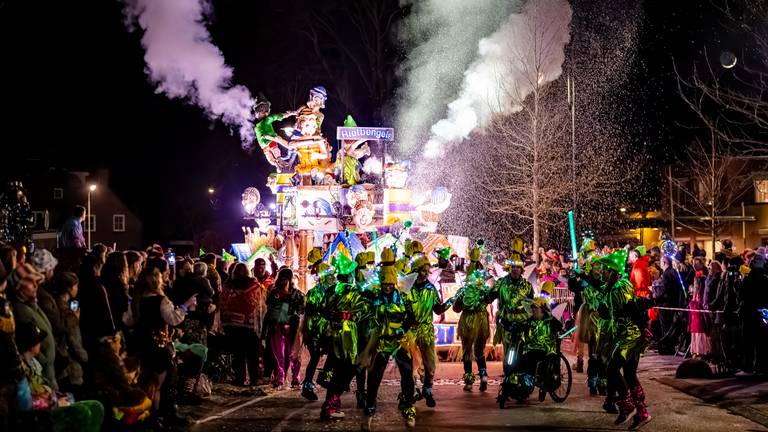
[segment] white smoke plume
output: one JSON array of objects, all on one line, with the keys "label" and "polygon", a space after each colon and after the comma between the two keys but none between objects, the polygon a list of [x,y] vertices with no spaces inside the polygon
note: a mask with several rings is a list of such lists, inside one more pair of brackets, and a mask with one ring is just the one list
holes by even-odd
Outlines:
[{"label": "white smoke plume", "polygon": [[142,44],[145,49],[146,72],[159,93],[164,93],[170,98],[181,98],[200,106],[211,119],[220,119],[231,127],[238,129],[244,147],[248,147],[253,139],[253,133],[250,121],[253,102],[250,92],[244,86],[232,85],[233,69],[225,63],[222,52],[213,44],[205,24],[210,5],[207,0],[125,0],[124,12],[130,30],[136,22],[143,30]]},{"label": "white smoke plume", "polygon": [[446,118],[432,125],[430,138],[424,148],[424,156],[428,158],[440,157],[454,142],[467,138],[474,129],[482,127],[493,113],[504,112],[513,112],[520,109],[520,104],[537,83],[541,85],[560,77],[565,56],[564,49],[570,38],[571,7],[566,0],[529,0],[520,12],[511,14],[491,36],[480,40],[477,59],[465,73],[458,98],[448,104],[448,113]]},{"label": "white smoke plume", "polygon": [[462,81],[464,72],[476,57],[478,42],[493,33],[510,13],[520,8],[523,0],[400,0],[404,4],[411,4],[411,11],[399,30],[399,37],[409,52],[399,72],[404,81],[395,103],[399,151],[407,156],[413,155],[428,137],[429,127],[434,121],[445,114],[444,102],[454,97]]}]

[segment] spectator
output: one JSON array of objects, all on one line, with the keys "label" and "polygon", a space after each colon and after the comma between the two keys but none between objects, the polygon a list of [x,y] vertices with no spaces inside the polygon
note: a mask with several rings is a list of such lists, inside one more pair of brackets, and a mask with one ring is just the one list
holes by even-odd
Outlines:
[{"label": "spectator", "polygon": [[175,388],[176,366],[174,358],[174,350],[171,337],[171,327],[181,324],[189,311],[194,309],[196,302],[194,295],[176,307],[165,294],[162,271],[162,264],[151,261],[139,277],[136,322],[136,341],[142,368],[142,387],[152,401],[154,410],[158,413],[157,422],[166,427],[186,423],[186,419],[179,416],[176,411]]},{"label": "spectator", "polygon": [[[673,259],[667,256],[662,256],[660,261],[663,272],[661,278],[661,283],[659,287],[659,291],[655,296],[657,305],[662,307],[673,308],[680,308],[684,307],[685,290],[681,282],[680,276],[674,266]],[[659,310],[659,319],[661,330],[661,336],[659,342],[659,354],[673,354],[679,347],[681,337],[685,331],[685,317],[682,312],[671,310]]]},{"label": "spectator", "polygon": [[107,254],[109,253],[109,248],[105,245],[101,243],[96,243],[92,248],[90,254],[95,256],[99,258],[101,263],[104,264],[106,261]]},{"label": "spectator", "polygon": [[768,276],[766,276],[765,259],[763,255],[755,255],[749,264],[749,272],[743,281],[741,292],[741,300],[740,315],[742,319],[742,345],[745,370],[757,373],[768,373],[768,359],[764,341],[768,338],[768,333],[758,310],[768,307]]},{"label": "spectator", "polygon": [[58,262],[48,250],[44,249],[37,249],[31,256],[29,262],[38,272],[44,276],[44,281],[41,283],[37,293],[37,303],[46,315],[51,325],[52,335],[54,339],[58,339],[62,333],[60,312],[55,299],[51,291],[51,281]]},{"label": "spectator", "polygon": [[706,317],[709,323],[709,340],[711,356],[716,359],[722,358],[722,351],[720,331],[721,325],[717,325],[719,314],[716,312],[722,310],[723,304],[717,302],[718,298],[717,296],[721,283],[723,270],[721,264],[716,261],[712,261],[709,266],[709,270],[705,282],[705,288],[702,301],[704,309],[711,311]]},{"label": "spectator", "polygon": [[152,403],[143,391],[136,386],[135,379],[128,370],[121,356],[121,348],[122,344],[120,333],[115,333],[114,335],[102,337],[93,353],[91,360],[88,387],[90,393],[105,406],[106,412],[112,413],[116,411],[123,417],[118,420],[115,416],[110,416],[106,421],[105,430],[123,430],[120,425],[131,426],[146,419],[150,414]]},{"label": "spectator", "polygon": [[736,255],[734,254],[732,241],[729,239],[725,239],[721,241],[721,246],[719,251],[715,255],[715,260],[719,262],[727,268],[729,264],[730,259]]},{"label": "spectator", "polygon": [[60,244],[62,249],[86,249],[86,242],[83,233],[83,228],[82,224],[85,220],[86,212],[86,208],[78,205],[74,208],[72,216],[64,224],[60,232]]},{"label": "spectator", "polygon": [[55,298],[61,320],[61,333],[55,337],[57,352],[57,366],[56,371],[59,384],[62,390],[74,393],[79,396],[83,381],[83,367],[88,361],[88,355],[83,346],[79,323],[79,305],[76,300],[78,293],[78,280],[76,274],[69,272],[64,272],[56,275],[51,285],[51,290]]},{"label": "spectator", "polygon": [[128,266],[129,286],[134,286],[137,280],[143,266],[144,258],[142,254],[133,250],[125,251],[125,255]]},{"label": "spectator", "polygon": [[648,298],[651,294],[651,280],[649,271],[650,257],[644,254],[644,249],[637,248],[630,251],[629,254],[628,260],[632,267],[630,275],[630,280],[637,296]]},{"label": "spectator", "polygon": [[728,265],[719,287],[715,302],[719,307],[722,312],[716,315],[716,325],[720,326],[721,335],[720,340],[722,349],[726,359],[731,363],[731,367],[743,367],[748,372],[752,371],[742,363],[739,363],[740,356],[743,352],[739,344],[739,328],[740,322],[739,315],[739,297],[742,285],[742,276],[739,270],[743,263],[742,258],[738,256],[728,257]]},{"label": "spectator", "polygon": [[113,321],[119,330],[123,330],[128,326],[133,324],[133,317],[129,306],[131,302],[131,298],[129,294],[129,267],[125,254],[121,252],[113,252],[108,255],[100,274],[100,279],[106,290]]},{"label": "spectator", "polygon": [[80,317],[80,322],[83,341],[87,350],[97,345],[100,338],[104,336],[114,334],[117,328],[110,308],[109,297],[105,287],[101,282],[100,275],[103,263],[97,255],[90,254],[85,256],[78,276],[79,280],[79,300],[81,312]]},{"label": "spectator", "polygon": [[711,351],[707,314],[702,312],[693,312],[704,310],[703,296],[705,289],[705,277],[696,277],[694,281],[692,298],[688,307],[691,310],[689,318],[689,330],[691,334],[691,339],[690,352],[695,358],[708,357]]},{"label": "spectator", "polygon": [[22,274],[16,287],[13,301],[13,312],[17,323],[30,323],[44,332],[45,336],[41,340],[41,346],[37,355],[39,363],[42,367],[42,373],[46,381],[54,390],[58,390],[55,368],[55,357],[56,347],[50,323],[46,315],[37,303],[37,295],[40,283],[44,280],[44,276],[38,273],[29,263],[19,267],[15,271]]},{"label": "spectator", "polygon": [[[255,385],[261,374],[259,370],[259,347],[261,343],[260,336],[262,332],[262,318],[264,314],[264,291],[263,284],[250,276],[247,266],[241,262],[234,266],[230,280],[225,284],[221,298],[221,318],[223,329],[227,337],[233,356],[233,365],[236,385],[244,386],[246,382],[246,364],[251,385]],[[263,258],[260,263],[262,271],[265,264]],[[260,266],[257,259],[256,267]]]},{"label": "spectator", "polygon": [[16,406],[16,397],[17,383],[23,375],[23,371],[19,353],[14,338],[15,327],[13,314],[11,306],[5,295],[9,277],[15,266],[15,250],[0,242],[0,430],[10,430],[10,414]]},{"label": "spectator", "polygon": [[296,288],[293,281],[293,272],[287,267],[278,272],[274,288],[270,291],[266,301],[267,310],[264,322],[274,361],[273,387],[280,389],[285,385],[286,372],[290,369],[292,375],[291,386],[296,387],[301,385],[299,374],[301,363],[300,355],[294,355],[294,345],[297,337],[300,319],[304,312],[305,300],[303,293]]},{"label": "spectator", "polygon": [[68,432],[96,432],[100,431],[104,416],[104,407],[97,401],[86,401],[76,402],[70,397],[59,395],[43,371],[44,367],[35,359],[40,355],[42,342],[50,336],[44,330],[40,329],[31,322],[24,322],[19,324],[16,335],[16,342],[22,355],[22,364],[31,399],[21,398],[19,404],[22,411],[36,411],[49,412],[55,431]]}]

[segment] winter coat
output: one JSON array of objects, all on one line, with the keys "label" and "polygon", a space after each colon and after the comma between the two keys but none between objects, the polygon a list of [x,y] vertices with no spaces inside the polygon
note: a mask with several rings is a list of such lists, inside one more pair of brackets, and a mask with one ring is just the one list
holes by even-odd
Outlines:
[{"label": "winter coat", "polygon": [[36,301],[28,301],[18,298],[13,301],[13,311],[17,325],[26,322],[31,322],[41,330],[46,331],[46,336],[41,343],[40,353],[37,358],[43,369],[43,375],[46,381],[53,389],[58,389],[55,370],[56,346],[51,325],[47,317]]},{"label": "winter coat", "polygon": [[87,347],[96,343],[100,337],[114,335],[117,328],[116,324],[113,319],[108,294],[105,288],[98,278],[93,276],[89,277],[81,277],[79,286],[80,288],[78,296],[81,311],[80,318],[80,325],[82,337],[84,342]]},{"label": "winter coat", "polygon": [[245,281],[231,281],[225,284],[221,296],[221,321],[223,326],[228,326],[243,327],[255,331],[258,335],[262,335],[262,322],[266,310],[265,299],[265,290],[261,283],[253,279]]},{"label": "winter coat", "polygon": [[59,297],[57,303],[61,317],[62,333],[56,337],[57,351],[57,377],[62,380],[66,379],[72,385],[83,385],[83,365],[88,362],[88,354],[83,346],[80,329],[80,322],[74,311],[71,310],[70,303],[67,299]]},{"label": "winter coat", "polygon": [[650,257],[646,255],[641,257],[632,264],[632,268],[630,276],[630,281],[634,287],[635,293],[638,297],[646,297],[650,296],[651,279],[649,269]]}]

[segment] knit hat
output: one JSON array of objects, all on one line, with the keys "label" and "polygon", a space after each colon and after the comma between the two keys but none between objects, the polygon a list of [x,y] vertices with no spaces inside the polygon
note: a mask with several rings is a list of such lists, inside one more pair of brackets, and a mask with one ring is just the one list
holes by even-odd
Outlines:
[{"label": "knit hat", "polygon": [[390,248],[386,248],[382,251],[381,256],[381,264],[384,265],[393,265],[395,261],[395,256],[394,251]]},{"label": "knit hat", "polygon": [[29,260],[36,270],[41,273],[46,273],[51,270],[55,269],[59,261],[46,249],[37,249],[32,255]]}]

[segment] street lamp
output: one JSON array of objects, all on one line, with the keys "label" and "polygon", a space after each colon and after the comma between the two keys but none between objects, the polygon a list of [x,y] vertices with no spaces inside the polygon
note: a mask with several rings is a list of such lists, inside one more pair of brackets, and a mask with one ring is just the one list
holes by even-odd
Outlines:
[{"label": "street lamp", "polygon": [[91,193],[95,191],[97,187],[95,183],[88,186],[87,205],[87,230],[88,234],[87,241],[88,250],[91,250],[91,234],[92,230],[91,209]]},{"label": "street lamp", "polygon": [[620,210],[621,213],[626,213],[627,209],[625,207],[621,207]]},{"label": "street lamp", "polygon": [[215,193],[215,189],[213,187],[209,187],[208,189],[208,193],[210,194],[214,194]]}]

